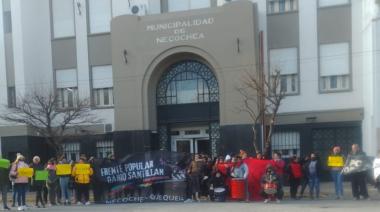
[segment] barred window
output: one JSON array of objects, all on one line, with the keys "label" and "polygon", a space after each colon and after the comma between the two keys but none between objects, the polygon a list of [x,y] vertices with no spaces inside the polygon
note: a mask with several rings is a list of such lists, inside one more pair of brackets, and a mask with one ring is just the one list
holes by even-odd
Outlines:
[{"label": "barred window", "polygon": [[80,143],[65,143],[67,144],[63,144],[63,153],[65,157],[68,161],[72,160],[74,161],[78,161],[80,156]]},{"label": "barred window", "polygon": [[272,135],[272,150],[276,152],[280,152],[282,154],[283,158],[289,158],[293,156],[300,156],[300,136],[299,132],[277,132]]},{"label": "barred window", "polygon": [[114,142],[112,141],[98,141],[96,144],[97,154],[98,158],[105,158],[109,156],[110,154],[114,154]]}]

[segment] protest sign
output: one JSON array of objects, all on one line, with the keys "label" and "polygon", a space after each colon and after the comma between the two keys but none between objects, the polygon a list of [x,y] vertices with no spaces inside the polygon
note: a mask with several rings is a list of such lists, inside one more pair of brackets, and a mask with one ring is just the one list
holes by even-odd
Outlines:
[{"label": "protest sign", "polygon": [[47,180],[48,176],[48,171],[44,170],[39,170],[41,171],[36,171],[35,174],[35,180],[38,181],[43,181]]},{"label": "protest sign", "polygon": [[[98,166],[95,165],[94,170],[97,180],[106,184],[111,188],[107,196],[112,198],[107,199],[104,203],[110,204],[117,203],[124,203],[159,202],[183,202],[186,198],[186,168],[189,164],[191,160],[190,154],[162,151],[156,151],[154,152],[149,152],[132,154],[127,156],[119,162],[113,161],[104,161]],[[134,193],[135,195],[128,195],[128,193]]]},{"label": "protest sign", "polygon": [[76,170],[75,171],[76,174],[90,174],[90,165],[88,164],[76,164],[75,167]]},{"label": "protest sign", "polygon": [[56,174],[60,176],[63,175],[70,175],[72,170],[72,168],[70,164],[58,164],[56,167]]},{"label": "protest sign", "polygon": [[0,166],[1,168],[5,168],[8,169],[10,165],[10,161],[6,159],[0,159]]},{"label": "protest sign", "polygon": [[344,165],[343,157],[339,156],[329,156],[328,159],[328,166],[331,167],[343,167]]},{"label": "protest sign", "polygon": [[26,177],[31,178],[33,175],[33,168],[18,168],[18,176],[22,177]]}]

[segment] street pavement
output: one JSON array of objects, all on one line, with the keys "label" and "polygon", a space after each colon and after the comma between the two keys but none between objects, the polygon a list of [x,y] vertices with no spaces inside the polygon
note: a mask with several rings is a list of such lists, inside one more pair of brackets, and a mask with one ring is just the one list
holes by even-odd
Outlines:
[{"label": "street pavement", "polygon": [[[300,200],[290,200],[286,197],[281,203],[270,202],[268,205],[261,202],[236,202],[216,203],[205,201],[198,203],[135,203],[125,204],[103,205],[93,204],[89,206],[79,206],[75,205],[69,206],[61,206],[49,207],[41,209],[35,208],[30,208],[29,211],[72,211],[111,212],[123,211],[136,212],[209,212],[269,212],[273,211],[288,212],[326,212],[330,211],[337,212],[371,212],[380,211],[380,194],[370,185],[368,186],[370,195],[371,196],[370,200],[353,200],[349,183],[345,183],[345,198],[342,200],[334,200],[333,183],[323,183],[321,186],[321,200],[310,200],[307,198]],[[285,192],[289,193],[289,188],[285,187]],[[30,193],[28,200],[32,197]],[[13,208],[14,210],[18,208]]]},{"label": "street pavement", "polygon": [[261,202],[247,203],[244,202],[240,203],[235,202],[221,203],[211,203],[207,202],[195,203],[156,203],[130,204],[108,205],[73,206],[63,207],[65,206],[58,206],[53,208],[39,209],[29,209],[36,211],[87,211],[96,212],[113,211],[148,212],[154,211],[155,212],[231,212],[256,212],[254,211],[263,212],[279,211],[284,212],[318,212],[323,211],[346,212],[371,211],[375,212],[380,210],[380,199],[374,200],[373,199],[364,201],[344,200],[337,201],[333,200],[320,200],[316,201],[304,200],[294,201],[286,200],[280,203],[273,203],[265,204]]}]

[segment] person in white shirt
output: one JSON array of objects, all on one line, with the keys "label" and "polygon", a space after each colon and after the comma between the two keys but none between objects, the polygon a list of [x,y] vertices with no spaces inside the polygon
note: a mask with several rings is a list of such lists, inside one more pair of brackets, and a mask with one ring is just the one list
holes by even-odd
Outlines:
[{"label": "person in white shirt", "polygon": [[377,156],[374,160],[373,163],[373,171],[374,175],[375,185],[379,192],[380,192],[380,149]]}]

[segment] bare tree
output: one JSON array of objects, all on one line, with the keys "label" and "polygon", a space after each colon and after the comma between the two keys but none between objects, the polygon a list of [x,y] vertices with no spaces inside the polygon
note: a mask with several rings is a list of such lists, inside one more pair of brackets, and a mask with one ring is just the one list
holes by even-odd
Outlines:
[{"label": "bare tree", "polygon": [[13,123],[26,125],[33,130],[36,134],[45,138],[48,145],[56,151],[56,156],[61,156],[63,153],[63,143],[69,136],[73,136],[73,134],[69,133],[69,129],[74,129],[75,132],[88,133],[85,127],[102,122],[91,112],[90,103],[88,99],[77,101],[74,107],[70,108],[60,108],[59,106],[61,102],[57,95],[51,93],[45,94],[42,92],[33,92],[32,94],[26,95],[17,99],[15,107],[8,108],[4,114],[0,114],[0,119]]},{"label": "bare tree", "polygon": [[247,113],[252,121],[253,141],[255,152],[259,152],[257,137],[260,128],[257,126],[263,126],[264,128],[263,132],[264,140],[264,155],[268,155],[271,147],[271,139],[274,127],[275,126],[279,108],[283,99],[285,98],[285,92],[281,88],[281,76],[279,71],[275,71],[271,76],[260,75],[249,73],[248,72],[242,82],[243,86],[238,89],[243,98],[243,103],[239,110],[239,111]]}]

